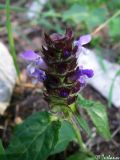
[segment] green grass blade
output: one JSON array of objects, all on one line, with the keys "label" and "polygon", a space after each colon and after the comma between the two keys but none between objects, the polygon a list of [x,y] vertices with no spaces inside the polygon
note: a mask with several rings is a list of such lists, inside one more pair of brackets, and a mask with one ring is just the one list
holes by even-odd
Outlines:
[{"label": "green grass blade", "polygon": [[8,38],[10,46],[10,52],[12,56],[13,60],[16,70],[18,77],[20,72],[19,70],[19,66],[18,68],[16,53],[15,49],[13,36],[12,33],[12,28],[10,18],[10,0],[6,0],[6,27],[8,34]]}]

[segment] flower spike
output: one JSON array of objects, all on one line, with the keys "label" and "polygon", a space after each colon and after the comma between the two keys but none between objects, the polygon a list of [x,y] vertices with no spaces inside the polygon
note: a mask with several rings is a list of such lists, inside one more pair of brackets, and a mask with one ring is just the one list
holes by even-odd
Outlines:
[{"label": "flower spike", "polygon": [[76,97],[77,99],[77,94],[86,83],[86,79],[88,78],[92,78],[94,74],[92,69],[84,69],[77,65],[77,52],[78,48],[83,50],[83,46],[91,41],[91,36],[89,35],[85,35],[80,37],[78,41],[74,41],[73,33],[71,28],[67,28],[66,31],[65,35],[57,34],[59,33],[54,33],[49,36],[48,34],[44,34],[44,38],[46,45],[42,47],[42,53],[43,57],[42,57],[33,51],[27,51],[23,54],[21,54],[21,57],[26,60],[30,62],[30,63],[27,68],[28,75],[35,79],[37,79],[37,81],[42,81],[45,85],[48,97],[51,106],[55,106],[54,107],[59,105],[59,103],[65,105],[63,106],[68,106],[73,103],[75,103]]}]

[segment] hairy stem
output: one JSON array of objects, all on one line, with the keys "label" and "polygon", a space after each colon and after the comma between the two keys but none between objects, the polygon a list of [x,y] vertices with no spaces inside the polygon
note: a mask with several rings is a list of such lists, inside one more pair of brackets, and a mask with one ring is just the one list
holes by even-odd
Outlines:
[{"label": "hairy stem", "polygon": [[72,118],[73,115],[69,114],[69,119],[68,119],[71,124],[72,124],[74,131],[76,135],[77,141],[78,139],[78,143],[79,145],[81,150],[85,152],[89,152],[88,151],[82,139],[82,137],[79,129],[76,123]]}]

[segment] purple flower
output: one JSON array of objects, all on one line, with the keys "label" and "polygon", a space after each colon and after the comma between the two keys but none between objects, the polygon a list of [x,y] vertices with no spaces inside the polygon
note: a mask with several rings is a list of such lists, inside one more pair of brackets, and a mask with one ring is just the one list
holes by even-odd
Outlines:
[{"label": "purple flower", "polygon": [[94,74],[93,70],[91,69],[79,69],[79,72],[80,76],[87,76],[88,78],[92,78]]},{"label": "purple flower", "polygon": [[[68,79],[72,82],[80,81],[78,82],[80,82],[80,86],[82,87],[85,86],[86,82],[87,77],[88,78],[92,78],[94,75],[94,73],[92,69],[82,69],[78,67],[76,70],[77,71],[75,71],[70,75],[68,75]],[[77,91],[77,88],[76,89]],[[80,91],[80,88],[79,89]]]},{"label": "purple flower", "polygon": [[21,58],[22,58],[28,61],[33,61],[41,57],[33,51],[31,50],[29,50],[25,52],[21,54],[20,53]]},{"label": "purple flower", "polygon": [[69,77],[69,74],[68,76],[71,81],[75,81],[79,79],[79,78],[84,76],[90,78],[92,78],[94,74],[93,70],[91,69],[83,69],[79,67],[77,67],[77,69],[73,72],[72,73]]},{"label": "purple flower", "polygon": [[62,91],[61,89],[59,93],[60,97],[61,97],[65,98],[69,96],[69,90],[65,89],[62,89]]},{"label": "purple flower", "polygon": [[[86,34],[88,35],[84,35],[80,37],[77,41],[74,41],[74,45],[77,46],[78,46],[79,51],[83,51],[84,53],[85,47],[84,49],[83,45],[88,44],[91,40],[92,38],[90,34]],[[76,54],[77,58],[79,55],[80,54]]]},{"label": "purple flower", "polygon": [[85,87],[86,83],[85,77],[83,76],[79,78],[79,80],[81,87]]},{"label": "purple flower", "polygon": [[79,40],[75,41],[74,44],[80,47],[81,47],[86,44],[88,44],[91,40],[92,39],[90,34],[86,34],[88,35],[84,35],[79,38]]},{"label": "purple flower", "polygon": [[30,62],[30,63],[27,67],[27,72],[29,76],[36,79],[36,82],[40,81],[44,81],[46,78],[44,69],[45,71],[47,68],[47,66],[43,59],[42,60],[41,56],[30,50],[22,54],[20,54],[21,58],[25,59],[25,60]]},{"label": "purple flower", "polygon": [[45,62],[41,56],[37,54],[33,51],[31,50],[29,50],[25,52],[21,54],[20,53],[20,57],[26,60],[26,61],[33,62],[35,67],[35,64],[37,68],[38,67],[44,70],[48,69],[47,68],[47,66]]},{"label": "purple flower", "polygon": [[94,75],[94,73],[92,69],[79,69],[79,75],[80,73],[79,81],[81,85],[81,87],[84,87],[86,84],[86,78],[92,78]]},{"label": "purple flower", "polygon": [[70,52],[68,51],[64,51],[64,57],[67,58],[70,56]]},{"label": "purple flower", "polygon": [[45,41],[46,45],[42,48],[42,56],[39,55],[33,51],[30,50],[25,52],[26,53],[21,54],[21,57],[30,63],[27,67],[27,71],[28,75],[32,77],[36,82],[41,81],[43,82],[46,88],[46,91],[50,98],[50,103],[54,102],[54,97],[59,97],[56,103],[58,103],[59,99],[67,105],[74,103],[77,97],[77,93],[85,86],[87,77],[88,78],[92,78],[94,74],[92,69],[84,69],[78,65],[77,60],[78,59],[77,50],[83,51],[84,49],[83,45],[87,44],[91,41],[91,37],[92,36],[88,35],[81,36],[78,40],[74,41],[73,33],[71,29],[67,29],[65,35],[63,35],[55,33],[49,36],[50,35],[45,34]]}]

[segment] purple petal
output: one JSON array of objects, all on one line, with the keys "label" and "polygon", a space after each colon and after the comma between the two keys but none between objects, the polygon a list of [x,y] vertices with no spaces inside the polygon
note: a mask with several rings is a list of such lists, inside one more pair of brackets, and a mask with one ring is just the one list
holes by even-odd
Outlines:
[{"label": "purple petal", "polygon": [[40,70],[35,68],[35,71],[30,75],[32,76],[38,79],[38,78],[41,73],[41,72],[38,71]]},{"label": "purple petal", "polygon": [[35,67],[34,63],[32,63],[28,65],[27,68],[27,72],[30,77],[31,75],[31,74],[35,72],[35,69],[36,65]]},{"label": "purple petal", "polygon": [[63,98],[65,98],[69,96],[69,92],[71,92],[67,89],[61,89],[59,93],[59,96]]},{"label": "purple petal", "polygon": [[36,67],[34,63],[30,64],[27,66],[27,72],[30,77],[34,77],[35,78],[39,81],[42,81],[46,79],[46,77],[45,72],[37,68]]},{"label": "purple petal", "polygon": [[89,78],[92,78],[94,74],[93,70],[91,69],[81,69],[80,72],[81,76],[85,75]]},{"label": "purple petal", "polygon": [[48,68],[45,62],[42,58],[40,58],[36,60],[36,65],[41,69],[47,69]]},{"label": "purple petal", "polygon": [[78,40],[74,41],[74,46],[81,46],[80,42],[81,41]]},{"label": "purple petal", "polygon": [[45,79],[45,75],[44,71],[43,71],[39,69],[35,69],[35,71],[36,72],[32,73],[32,76],[36,78],[40,81],[46,80]]},{"label": "purple petal", "polygon": [[69,80],[72,81],[76,81],[78,78],[79,80],[79,78],[81,74],[80,75],[80,71],[79,66],[73,73],[72,71],[72,75],[71,73],[69,77],[68,75]]},{"label": "purple petal", "polygon": [[67,51],[64,51],[64,56],[65,58],[69,57],[71,53]]},{"label": "purple petal", "polygon": [[29,61],[33,61],[40,57],[40,56],[33,51],[31,50],[29,50],[25,52],[21,54],[20,53],[20,57],[24,59]]},{"label": "purple petal", "polygon": [[69,78],[71,81],[75,81],[81,77],[83,76],[87,76],[89,78],[93,77],[94,73],[92,69],[81,69],[79,66],[76,70],[76,71],[73,72],[69,77]]},{"label": "purple petal", "polygon": [[86,77],[80,77],[79,80],[81,87],[84,87],[86,83],[85,78]]},{"label": "purple petal", "polygon": [[84,45],[90,42],[92,38],[90,34],[86,35],[84,35],[80,37],[79,42],[81,45]]}]

